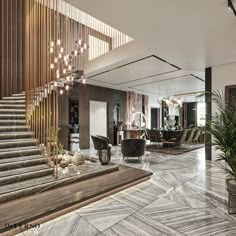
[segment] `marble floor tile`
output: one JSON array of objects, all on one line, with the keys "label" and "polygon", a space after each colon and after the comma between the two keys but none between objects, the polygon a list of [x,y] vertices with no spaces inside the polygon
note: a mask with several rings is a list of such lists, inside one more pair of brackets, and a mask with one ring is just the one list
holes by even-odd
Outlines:
[{"label": "marble floor tile", "polygon": [[204,211],[194,209],[167,199],[161,198],[151,204],[140,210],[140,212],[154,219],[159,222],[172,228],[179,232],[183,233],[185,235],[194,235],[198,236],[203,235],[201,236],[208,235],[236,235],[236,224],[226,220],[219,215],[217,216],[211,214]]},{"label": "marble floor tile", "polygon": [[145,216],[139,213],[134,213],[134,214],[126,218],[108,229],[103,232],[106,236],[173,236],[182,236],[184,235],[180,233],[158,222],[152,220],[152,219]]},{"label": "marble floor tile", "polygon": [[120,202],[109,197],[104,199],[77,210],[75,212],[77,213],[85,219],[99,230],[102,231],[113,225],[134,212],[134,210],[133,209],[128,207]]},{"label": "marble floor tile", "polygon": [[[137,159],[127,162],[123,160],[119,147],[113,147],[112,154],[112,162],[152,171],[153,175],[150,180],[120,192],[75,211],[71,213],[42,225],[40,229],[39,235],[54,235],[58,236],[71,235],[88,236],[92,235],[105,236],[140,236],[172,235],[191,236],[236,236],[236,217],[227,213],[227,193],[224,173],[220,170],[215,161],[205,161],[205,149],[200,149],[179,155],[171,155],[161,154],[154,152],[146,152],[141,163]],[[86,154],[95,156],[97,152],[92,149],[82,150]],[[34,235],[28,232],[23,235]]]},{"label": "marble floor tile", "polygon": [[197,208],[195,209],[204,208],[215,208],[215,206],[206,195],[198,191],[195,191],[183,185],[168,193],[170,194],[166,195],[166,198],[170,200],[173,200],[181,204],[183,204],[192,208]]},{"label": "marble floor tile", "polygon": [[84,219],[74,212],[67,214],[53,220],[41,225],[41,226],[38,230],[34,231],[26,231],[19,235],[21,236],[58,236],[83,236],[94,236],[100,233],[100,231],[90,224]]},{"label": "marble floor tile", "polygon": [[126,205],[136,210],[140,209],[154,201],[157,198],[166,194],[172,187],[158,178],[158,180],[153,181],[153,179],[146,182],[138,185],[129,189],[113,195],[112,198],[117,200]]}]

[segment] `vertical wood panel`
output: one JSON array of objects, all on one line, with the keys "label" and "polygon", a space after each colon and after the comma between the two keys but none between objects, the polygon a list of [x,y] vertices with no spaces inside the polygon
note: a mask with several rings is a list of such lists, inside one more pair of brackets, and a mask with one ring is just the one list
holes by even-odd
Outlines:
[{"label": "vertical wood panel", "polygon": [[0,43],[1,47],[0,52],[0,98],[4,96],[10,96],[14,93],[18,93],[24,90],[24,86],[22,73],[23,73],[22,67],[23,57],[22,43],[23,27],[22,28],[23,20],[22,22],[23,14],[23,1],[15,0],[0,0],[0,22],[1,26],[0,31],[1,36]]}]

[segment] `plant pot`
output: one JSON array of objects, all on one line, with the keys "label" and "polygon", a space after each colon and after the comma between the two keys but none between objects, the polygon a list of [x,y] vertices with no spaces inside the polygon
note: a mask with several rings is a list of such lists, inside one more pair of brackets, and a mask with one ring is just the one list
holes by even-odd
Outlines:
[{"label": "plant pot", "polygon": [[228,213],[231,214],[236,214],[236,180],[234,179],[230,179],[226,181],[227,185],[228,195]]}]

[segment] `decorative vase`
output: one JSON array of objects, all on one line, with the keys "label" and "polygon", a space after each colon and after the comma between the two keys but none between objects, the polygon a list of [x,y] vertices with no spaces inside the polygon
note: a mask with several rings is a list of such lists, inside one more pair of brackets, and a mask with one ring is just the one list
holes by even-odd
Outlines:
[{"label": "decorative vase", "polygon": [[236,212],[236,180],[234,179],[230,179],[226,181],[227,185],[228,195],[228,213],[231,214],[235,214]]},{"label": "decorative vase", "polygon": [[82,153],[80,153],[76,152],[73,157],[72,160],[72,164],[76,165],[76,166],[84,164],[85,160],[85,158],[84,158]]},{"label": "decorative vase", "polygon": [[68,166],[68,162],[66,160],[62,160],[60,163],[60,167],[63,168],[67,167]]},{"label": "decorative vase", "polygon": [[102,165],[107,165],[110,161],[111,157],[110,150],[99,150],[99,160]]},{"label": "decorative vase", "polygon": [[73,152],[78,152],[80,150],[79,143],[79,133],[74,133],[70,134],[70,150]]}]

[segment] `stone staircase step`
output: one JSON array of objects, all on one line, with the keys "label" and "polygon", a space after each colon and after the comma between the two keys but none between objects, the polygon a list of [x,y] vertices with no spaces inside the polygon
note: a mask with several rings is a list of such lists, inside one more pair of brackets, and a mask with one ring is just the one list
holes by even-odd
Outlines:
[{"label": "stone staircase step", "polygon": [[25,125],[26,126],[22,125],[17,126],[13,125],[15,126],[0,126],[0,133],[3,132],[15,132],[24,131],[28,131],[29,129],[29,127]]},{"label": "stone staircase step", "polygon": [[0,159],[13,158],[23,156],[38,155],[42,154],[41,153],[40,149],[34,146],[30,148],[23,147],[21,148],[17,148],[14,150],[11,148],[7,149],[10,151],[7,151],[6,149],[3,151],[2,152],[3,148],[0,152]]},{"label": "stone staircase step", "polygon": [[0,151],[1,153],[1,149],[11,148],[32,146],[36,146],[36,141],[38,140],[30,138],[28,139],[8,140],[0,141]]},{"label": "stone staircase step", "polygon": [[37,180],[37,182],[35,182],[35,179],[32,179],[21,181],[21,183],[19,186],[19,182],[6,185],[7,186],[1,186],[0,191],[0,196],[4,194],[12,193],[16,193],[16,191],[22,190],[24,191],[29,188],[31,189],[38,186],[42,185],[40,189],[38,187],[37,190],[43,189],[42,188],[42,187],[45,188],[45,184],[49,183],[51,186],[52,182],[55,182],[55,177],[51,175],[47,175],[47,176],[38,177]]},{"label": "stone staircase step", "polygon": [[24,120],[0,120],[0,126],[16,125],[26,125],[26,121]]},{"label": "stone staircase step", "polygon": [[0,104],[18,104],[16,105],[21,104],[25,104],[25,100],[20,100],[16,99],[14,100],[0,100]]},{"label": "stone staircase step", "polygon": [[11,163],[23,161],[38,159],[42,158],[42,155],[40,154],[38,155],[22,156],[10,158],[2,159],[0,159],[0,164]]},{"label": "stone staircase step", "polygon": [[19,139],[32,138],[33,134],[33,133],[28,131],[26,132],[12,132],[4,133],[0,133],[0,140],[15,139]]},{"label": "stone staircase step", "polygon": [[0,109],[0,114],[25,114],[25,109]]},{"label": "stone staircase step", "polygon": [[27,160],[23,160],[15,162],[7,163],[0,163],[0,171],[6,171],[10,170],[15,169],[26,167],[32,166],[45,164],[47,163],[47,159],[45,157],[41,156],[41,157],[37,159]]},{"label": "stone staircase step", "polygon": [[[0,153],[4,152],[19,151],[33,149],[40,149],[34,145],[30,146],[29,145],[25,147],[18,147],[8,148],[4,148],[0,149]],[[2,142],[3,144],[6,142]],[[1,140],[0,142],[1,144]]]},{"label": "stone staircase step", "polygon": [[23,104],[1,104],[0,102],[0,109],[25,109],[25,105]]},{"label": "stone staircase step", "polygon": [[16,97],[25,96],[25,92],[23,92],[16,94],[12,94],[11,97]]},{"label": "stone staircase step", "polygon": [[3,120],[10,120],[8,119],[13,120],[23,120],[21,119],[25,120],[25,114],[0,114],[0,119]]},{"label": "stone staircase step", "polygon": [[12,183],[7,185],[1,186],[0,191],[0,203],[1,203],[19,198],[43,192],[60,187],[80,181],[85,180],[92,178],[118,170],[118,167],[119,166],[115,165],[108,169],[99,170],[101,171],[92,172],[80,175],[59,176],[56,180],[55,177],[51,175],[39,177],[38,177],[36,182],[35,179],[31,179],[23,181],[16,183]]},{"label": "stone staircase step", "polygon": [[12,183],[14,183],[26,180],[53,174],[53,168],[49,168],[47,164],[42,164],[44,165],[39,165],[21,168],[19,169],[15,169],[11,170],[3,171],[0,172],[0,186]]},{"label": "stone staircase step", "polygon": [[25,96],[23,95],[18,95],[20,96],[10,97],[4,97],[1,99],[5,101],[6,100],[11,100],[9,101],[14,100],[25,100]]}]

